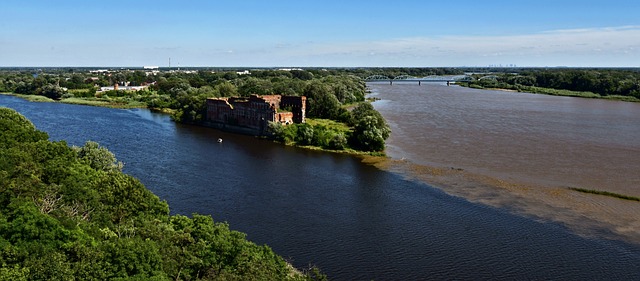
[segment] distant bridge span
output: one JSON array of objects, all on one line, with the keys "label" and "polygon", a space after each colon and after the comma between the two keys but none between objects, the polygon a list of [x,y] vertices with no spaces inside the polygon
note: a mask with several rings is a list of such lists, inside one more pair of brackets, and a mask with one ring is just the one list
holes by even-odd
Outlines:
[{"label": "distant bridge span", "polygon": [[398,76],[392,79],[386,76],[380,75],[374,75],[366,78],[365,79],[366,82],[389,82],[391,86],[395,82],[417,82],[419,85],[423,82],[432,82],[441,83],[446,82],[447,84],[454,83],[460,81],[469,81],[473,79],[470,75],[461,75],[439,76],[428,76],[420,78],[411,76],[405,75]]}]

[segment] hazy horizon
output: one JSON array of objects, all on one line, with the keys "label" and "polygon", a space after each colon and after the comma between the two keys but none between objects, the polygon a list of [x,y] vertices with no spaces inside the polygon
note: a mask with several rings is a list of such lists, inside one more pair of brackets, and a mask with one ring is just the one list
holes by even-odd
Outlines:
[{"label": "hazy horizon", "polygon": [[270,1],[249,0],[239,1],[195,1],[182,2],[162,0],[91,2],[73,0],[56,2],[40,0],[30,1],[6,0],[1,5],[5,12],[0,21],[0,67],[131,67],[154,66],[171,67],[410,67],[487,67],[491,66],[542,67],[640,67],[640,18],[636,16],[640,8],[640,2],[627,0],[595,1],[559,1],[543,0],[527,3],[516,1],[484,1],[459,0],[454,3],[410,0],[398,1],[292,1],[288,0]]},{"label": "hazy horizon", "polygon": [[[640,69],[640,66],[636,67],[632,66],[178,66],[157,66],[160,70],[165,69],[204,69],[208,68],[217,69],[245,70],[258,69],[328,69],[332,69],[387,68],[458,68],[462,69],[469,68],[496,68],[537,69],[535,68],[546,69],[632,69]],[[142,69],[150,66],[144,65],[146,66],[110,66],[106,65],[98,66],[77,66],[71,65],[49,66],[40,66],[34,65],[32,66],[0,66],[0,69],[19,69],[24,68],[28,69],[41,68],[61,69],[66,68],[99,69]]]}]

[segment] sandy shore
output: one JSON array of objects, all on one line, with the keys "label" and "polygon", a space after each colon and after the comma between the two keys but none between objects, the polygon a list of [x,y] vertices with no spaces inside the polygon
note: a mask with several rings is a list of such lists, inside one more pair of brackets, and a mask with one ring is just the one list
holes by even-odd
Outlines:
[{"label": "sandy shore", "polygon": [[384,170],[399,174],[408,179],[421,181],[431,186],[438,188],[451,195],[461,197],[470,201],[508,210],[514,213],[542,221],[551,221],[563,224],[577,234],[585,237],[589,237],[619,240],[635,244],[640,244],[640,202],[620,199],[606,196],[582,193],[574,191],[562,186],[546,186],[523,182],[507,181],[458,169],[418,165],[407,161],[381,157],[368,157],[364,156],[363,161]]}]

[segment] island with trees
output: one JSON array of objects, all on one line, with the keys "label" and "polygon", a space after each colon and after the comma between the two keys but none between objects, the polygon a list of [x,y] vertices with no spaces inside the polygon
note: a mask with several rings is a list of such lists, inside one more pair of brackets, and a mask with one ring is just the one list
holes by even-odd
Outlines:
[{"label": "island with trees", "polygon": [[577,68],[530,68],[514,69],[507,68],[501,69],[481,70],[471,75],[472,79],[458,84],[462,86],[484,89],[503,89],[529,93],[588,98],[600,98],[636,102],[640,102],[640,71],[636,69]]},{"label": "island with trees", "polygon": [[366,84],[360,76],[344,70],[330,69],[314,69],[310,70],[294,69],[254,69],[250,71],[240,71],[225,69],[168,70],[164,71],[125,70],[51,69],[44,70],[16,69],[0,71],[0,92],[14,93],[33,100],[50,99],[68,103],[120,107],[146,107],[156,110],[171,113],[174,121],[192,124],[203,124],[206,119],[206,99],[211,98],[248,97],[252,95],[262,96],[269,95],[305,96],[307,102],[306,123],[289,125],[269,124],[270,138],[287,144],[352,153],[362,153],[383,154],[385,140],[389,137],[390,130],[383,117],[365,100]]}]

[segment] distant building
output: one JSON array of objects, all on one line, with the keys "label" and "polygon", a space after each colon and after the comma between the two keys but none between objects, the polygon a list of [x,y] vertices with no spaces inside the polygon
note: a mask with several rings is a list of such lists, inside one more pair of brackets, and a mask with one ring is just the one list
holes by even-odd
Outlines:
[{"label": "distant building", "polygon": [[124,85],[114,84],[114,86],[110,86],[102,87],[97,91],[100,92],[111,91],[113,90],[138,91],[143,90],[149,87],[148,85],[140,86],[129,86],[130,82],[123,82]]},{"label": "distant building", "polygon": [[264,135],[267,128],[268,122],[278,122],[285,125],[295,123],[305,123],[306,97],[273,95],[257,96],[259,95],[252,95],[248,98],[211,98],[207,99],[207,123],[212,126],[222,129],[229,129],[240,130],[249,134]]},{"label": "distant building", "polygon": [[88,72],[93,73],[106,73],[111,72],[107,69],[99,69],[97,70],[91,70]]},{"label": "distant building", "polygon": [[90,77],[86,79],[85,82],[85,83],[89,83],[96,82],[100,80],[99,77]]}]

